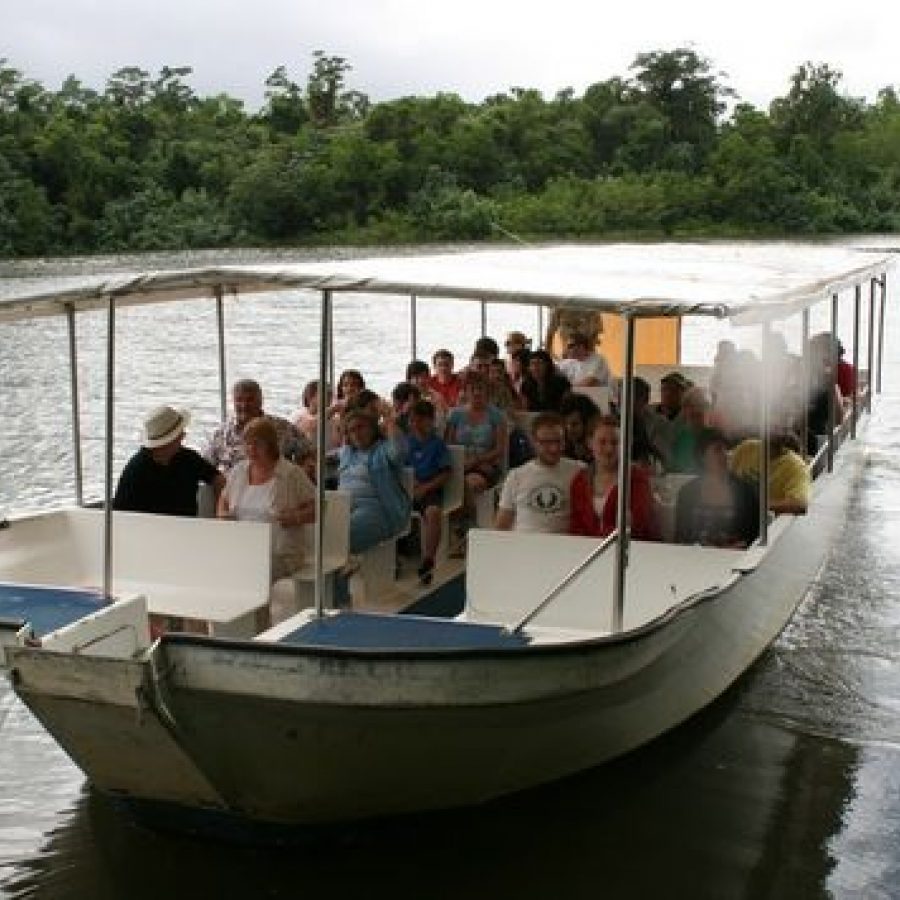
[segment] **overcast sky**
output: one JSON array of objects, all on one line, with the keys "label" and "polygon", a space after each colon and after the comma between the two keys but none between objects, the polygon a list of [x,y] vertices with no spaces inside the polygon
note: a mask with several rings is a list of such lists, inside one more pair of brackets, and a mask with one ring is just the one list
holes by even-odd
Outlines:
[{"label": "overcast sky", "polygon": [[844,92],[873,101],[880,87],[900,84],[900,2],[896,0],[757,0],[741,3],[705,0],[606,0],[452,0],[154,0],[5,0],[0,53],[13,66],[53,90],[71,73],[91,87],[102,88],[109,74],[126,65],[138,65],[155,74],[162,65],[193,67],[190,83],[200,96],[225,92],[256,108],[261,101],[266,77],[280,64],[302,85],[315,49],[346,57],[353,66],[349,85],[376,100],[453,91],[474,102],[514,86],[540,88],[548,97],[570,85],[580,94],[589,84],[617,75],[626,76],[636,53],[689,45],[711,61],[743,99],[760,107],[787,91],[791,74],[803,61],[825,62],[844,73]]}]

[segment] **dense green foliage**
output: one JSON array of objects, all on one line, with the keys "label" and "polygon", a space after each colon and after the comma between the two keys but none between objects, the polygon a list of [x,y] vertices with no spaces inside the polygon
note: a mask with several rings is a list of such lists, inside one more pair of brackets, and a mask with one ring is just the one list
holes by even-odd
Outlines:
[{"label": "dense green foliage", "polygon": [[629,76],[592,84],[580,98],[567,88],[548,100],[535,90],[516,88],[473,105],[449,93],[372,104],[364,94],[347,88],[348,62],[317,52],[304,86],[293,81],[283,65],[267,79],[264,108],[253,114],[228,95],[198,98],[186,82],[191,69],[164,67],[156,77],[134,66],[113,73],[101,94],[71,77],[53,93],[0,60],[0,252],[2,256],[328,241],[402,241],[486,238],[502,230],[537,238],[610,235],[823,233],[900,230],[900,101],[893,88],[885,88],[872,106],[840,92],[840,74],[825,65],[802,64],[785,93],[765,111],[739,102],[706,60],[689,49],[639,54]]}]

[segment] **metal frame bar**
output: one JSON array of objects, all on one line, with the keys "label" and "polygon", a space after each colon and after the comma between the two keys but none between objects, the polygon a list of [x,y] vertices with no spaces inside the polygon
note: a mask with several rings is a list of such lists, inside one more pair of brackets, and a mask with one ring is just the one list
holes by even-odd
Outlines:
[{"label": "metal frame bar", "polygon": [[618,540],[616,546],[616,556],[612,628],[613,632],[619,632],[623,629],[626,580],[630,534],[629,522],[631,483],[631,448],[633,429],[633,387],[635,344],[635,317],[625,313],[625,336],[623,377],[620,410],[620,445],[617,505],[617,524]]},{"label": "metal frame bar", "polygon": [[803,406],[800,418],[801,424],[801,446],[805,457],[808,455],[809,437],[809,405],[811,393],[811,372],[809,343],[810,339],[810,311],[808,307],[802,311],[801,326],[801,358],[803,394],[802,399]]},{"label": "metal frame bar", "polygon": [[830,381],[828,387],[828,424],[827,447],[827,469],[828,473],[833,472],[835,451],[835,430],[836,424],[835,393],[834,388],[836,377],[838,355],[837,350],[838,300],[838,293],[833,293],[831,303],[831,346],[830,350],[831,358]]},{"label": "metal frame bar", "polygon": [[480,303],[480,317],[481,321],[480,328],[480,336],[484,338],[487,334],[487,301],[481,298]]},{"label": "metal frame bar", "polygon": [[882,393],[882,380],[884,345],[885,321],[885,313],[887,290],[887,274],[883,273],[879,279],[881,290],[879,315],[878,338],[877,390],[878,394]]},{"label": "metal frame bar", "polygon": [[314,544],[315,565],[314,599],[316,616],[322,617],[324,613],[324,530],[325,508],[326,434],[326,421],[324,399],[326,395],[323,386],[327,384],[327,376],[333,361],[331,357],[333,332],[332,323],[332,291],[323,289],[320,316],[320,353],[319,368],[320,404],[316,424],[317,479],[316,492],[316,514]]},{"label": "metal frame bar", "polygon": [[217,339],[220,406],[220,415],[221,421],[225,422],[228,414],[226,357],[225,346],[224,302],[222,285],[217,285],[214,290],[216,303]]},{"label": "metal frame bar", "polygon": [[113,522],[112,511],[113,485],[114,414],[115,337],[115,305],[113,296],[108,296],[107,301],[107,361],[106,384],[105,437],[104,519],[103,576],[102,590],[105,598],[110,599],[112,595],[113,550],[112,535]]},{"label": "metal frame bar", "polygon": [[877,279],[871,278],[869,282],[869,303],[868,320],[867,361],[866,407],[870,415],[873,407],[874,373],[874,352],[876,301],[876,289]]},{"label": "metal frame bar", "polygon": [[524,616],[510,629],[508,633],[518,633],[552,602],[570,584],[595,560],[605,552],[616,539],[619,531],[614,531],[598,544],[585,559],[572,568],[538,605]]},{"label": "metal frame bar", "polygon": [[768,518],[769,496],[771,423],[769,398],[770,394],[770,376],[767,358],[771,351],[772,341],[772,333],[771,324],[767,322],[762,325],[762,334],[760,356],[761,371],[760,412],[759,475],[758,489],[759,545],[766,546],[768,542]]},{"label": "metal frame bar", "polygon": [[73,305],[67,303],[66,312],[70,374],[71,413],[72,425],[74,481],[76,502],[78,506],[84,506],[83,458],[81,444],[80,396],[78,374],[77,337],[76,332],[75,310]]},{"label": "metal frame bar", "polygon": [[418,359],[417,334],[417,296],[414,294],[410,294],[410,339],[411,351],[410,360]]},{"label": "metal frame bar", "polygon": [[861,284],[856,284],[854,292],[853,349],[852,353],[854,372],[854,382],[851,400],[851,412],[850,435],[851,440],[856,439],[857,435],[857,419],[859,414],[858,401],[859,353],[861,307],[862,288]]}]

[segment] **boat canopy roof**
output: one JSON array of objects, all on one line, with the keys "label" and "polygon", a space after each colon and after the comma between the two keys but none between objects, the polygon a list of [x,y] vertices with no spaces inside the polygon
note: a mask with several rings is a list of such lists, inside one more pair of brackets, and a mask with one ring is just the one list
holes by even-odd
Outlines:
[{"label": "boat canopy roof", "polygon": [[0,299],[0,322],[102,307],[112,297],[117,307],[175,300],[298,289],[344,293],[371,293],[580,308],[645,317],[700,315],[728,318],[736,325],[778,320],[883,273],[893,264],[891,253],[840,246],[783,243],[707,244],[651,244],[568,245],[469,252],[367,258],[320,263],[209,267],[71,279],[71,285],[48,293],[5,293]]}]

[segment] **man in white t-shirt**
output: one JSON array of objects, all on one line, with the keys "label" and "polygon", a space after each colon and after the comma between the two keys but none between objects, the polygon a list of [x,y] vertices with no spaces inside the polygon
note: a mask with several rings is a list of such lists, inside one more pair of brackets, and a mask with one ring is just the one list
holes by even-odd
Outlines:
[{"label": "man in white t-shirt", "polygon": [[502,488],[495,524],[496,529],[549,533],[568,533],[570,521],[570,493],[572,480],[583,467],[583,463],[563,457],[564,437],[564,425],[561,417],[554,413],[543,413],[535,417],[532,427],[532,436],[536,457],[524,465],[510,471]]},{"label": "man in white t-shirt", "polygon": [[611,385],[612,381],[611,373],[606,359],[592,348],[587,337],[581,334],[572,334],[566,345],[564,358],[560,360],[558,365],[560,370],[569,380],[574,387],[590,387]]}]

